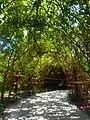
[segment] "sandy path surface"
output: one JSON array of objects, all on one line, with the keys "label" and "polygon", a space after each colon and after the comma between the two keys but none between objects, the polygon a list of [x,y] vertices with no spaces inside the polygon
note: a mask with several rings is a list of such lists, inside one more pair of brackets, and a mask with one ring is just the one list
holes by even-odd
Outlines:
[{"label": "sandy path surface", "polygon": [[20,100],[15,104],[11,105],[5,109],[3,116],[0,119],[1,120],[90,120],[90,116],[89,116],[82,111],[77,108],[78,107],[72,104],[68,101],[68,92],[70,91],[66,90],[55,90],[57,91],[52,91],[48,92],[38,93],[35,95],[25,98],[20,98]]}]

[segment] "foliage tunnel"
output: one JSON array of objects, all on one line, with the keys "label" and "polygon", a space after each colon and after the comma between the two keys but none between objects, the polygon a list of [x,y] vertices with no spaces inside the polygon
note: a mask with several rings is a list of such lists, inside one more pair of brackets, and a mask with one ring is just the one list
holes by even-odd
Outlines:
[{"label": "foliage tunnel", "polygon": [[51,66],[51,65],[55,66],[62,67],[65,72],[70,71],[74,68],[76,70],[77,78],[79,74],[83,74],[84,79],[89,79],[90,75],[90,1],[88,0],[54,0],[0,0],[0,71],[6,71],[14,74],[19,73],[24,75],[29,74],[33,74],[37,76],[45,77],[45,73],[43,72],[46,65],[47,66]]}]

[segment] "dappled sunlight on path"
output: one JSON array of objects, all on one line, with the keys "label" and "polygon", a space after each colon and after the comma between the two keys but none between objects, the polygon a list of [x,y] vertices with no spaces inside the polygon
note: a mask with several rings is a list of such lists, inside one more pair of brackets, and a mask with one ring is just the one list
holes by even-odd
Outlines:
[{"label": "dappled sunlight on path", "polygon": [[89,116],[88,116],[81,111],[74,105],[70,104],[68,101],[68,92],[70,91],[66,90],[55,90],[57,91],[52,91],[48,92],[38,93],[35,95],[31,96],[27,98],[20,98],[20,100],[17,104],[10,106],[5,110],[3,115],[1,119],[0,120],[90,120]]}]

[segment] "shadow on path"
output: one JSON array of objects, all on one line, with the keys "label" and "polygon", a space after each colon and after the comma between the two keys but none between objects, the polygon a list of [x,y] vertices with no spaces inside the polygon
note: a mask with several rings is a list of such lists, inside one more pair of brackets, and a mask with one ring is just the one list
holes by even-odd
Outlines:
[{"label": "shadow on path", "polygon": [[68,100],[70,104],[76,105],[78,109],[82,110],[83,112],[89,116],[90,116],[90,104],[85,104],[85,103],[84,99],[80,97],[76,94],[72,94],[72,92],[69,92],[68,96]]}]

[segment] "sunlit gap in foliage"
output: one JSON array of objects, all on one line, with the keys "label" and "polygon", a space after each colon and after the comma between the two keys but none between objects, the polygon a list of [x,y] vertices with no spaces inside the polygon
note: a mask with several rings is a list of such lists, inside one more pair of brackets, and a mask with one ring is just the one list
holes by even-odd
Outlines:
[{"label": "sunlit gap in foliage", "polygon": [[[71,8],[72,12],[73,10],[77,13],[79,13],[80,8],[79,4],[75,5],[72,5]],[[74,27],[77,27],[79,23],[79,21],[77,19],[75,23],[74,22]]]},{"label": "sunlit gap in foliage", "polygon": [[24,36],[26,37],[28,33],[28,30],[25,29],[24,32]]},{"label": "sunlit gap in foliage", "polygon": [[2,13],[0,16],[0,24],[3,24],[4,22],[3,17],[4,19],[4,15]]},{"label": "sunlit gap in foliage", "polygon": [[24,0],[22,1],[23,5],[27,5],[28,4],[28,0]]},{"label": "sunlit gap in foliage", "polygon": [[0,51],[1,51],[9,49],[10,49],[11,51],[12,47],[10,43],[10,38],[8,37],[6,38],[0,38]]},{"label": "sunlit gap in foliage", "polygon": [[75,12],[79,12],[80,8],[79,4],[75,5],[73,5],[71,6],[71,10],[74,10]]}]

